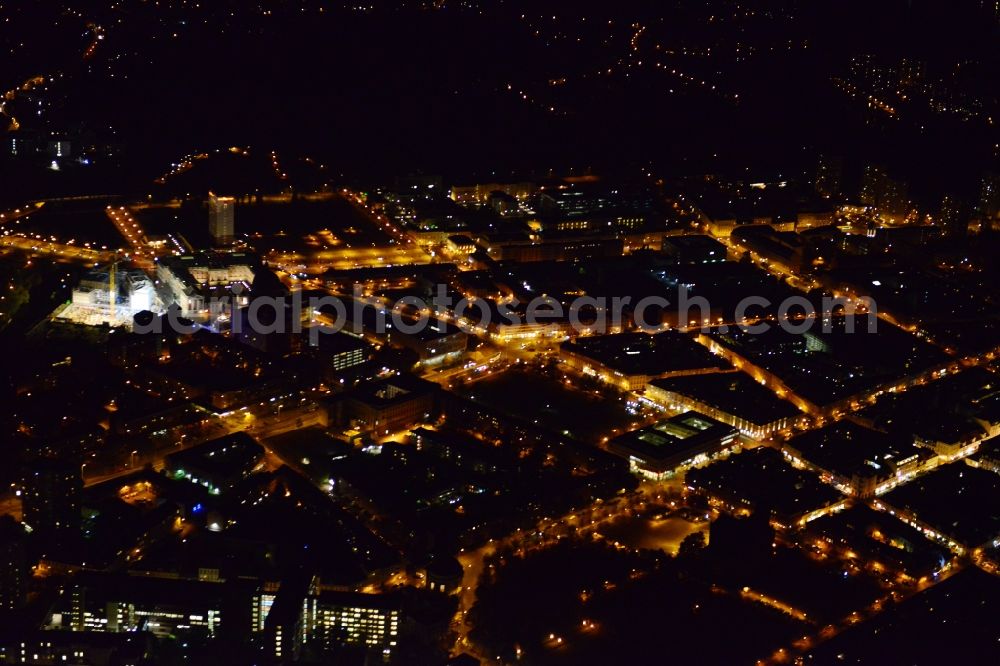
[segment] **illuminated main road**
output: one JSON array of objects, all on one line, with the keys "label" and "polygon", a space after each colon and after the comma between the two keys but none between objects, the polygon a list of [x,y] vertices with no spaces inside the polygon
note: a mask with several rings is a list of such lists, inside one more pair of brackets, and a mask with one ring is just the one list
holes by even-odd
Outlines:
[{"label": "illuminated main road", "polygon": [[44,241],[22,236],[12,235],[8,236],[0,236],[0,246],[9,248],[40,256],[47,256],[74,262],[80,262],[90,265],[107,263],[114,259],[116,253],[106,250],[96,250],[69,244],[50,241]]},{"label": "illuminated main road", "polygon": [[132,214],[130,210],[124,206],[116,207],[108,206],[105,210],[107,216],[131,247],[133,253],[131,259],[144,269],[152,271],[156,254],[150,246],[145,231]]},{"label": "illuminated main road", "polygon": [[[181,442],[166,446],[161,446],[151,452],[121,452],[115,461],[105,460],[85,462],[81,467],[81,474],[87,487],[130,474],[147,465],[160,469],[166,456],[233,433],[244,432],[256,438],[266,438],[324,423],[325,416],[321,408],[303,392],[298,392],[282,400],[254,402],[219,415],[207,413],[203,420],[186,429],[192,432],[202,429],[199,436],[182,435]],[[106,469],[113,468],[110,472],[92,473],[90,468]]]},{"label": "illuminated main road", "polygon": [[313,273],[320,273],[330,269],[340,270],[358,268],[382,267],[401,265],[424,264],[428,263],[428,257],[418,246],[382,246],[384,247],[348,248],[310,252],[270,252],[265,255],[270,263],[290,273],[298,273],[302,271]]},{"label": "illuminated main road", "polygon": [[375,226],[395,240],[405,246],[416,246],[414,239],[404,230],[393,224],[391,220],[383,214],[375,212],[367,203],[364,197],[357,193],[344,189],[341,193],[345,199],[353,205],[359,213],[365,217]]},{"label": "illuminated main road", "polygon": [[620,518],[636,515],[655,494],[664,493],[666,488],[643,485],[632,493],[616,497],[608,501],[599,500],[587,506],[558,518],[544,518],[530,529],[519,529],[499,540],[492,540],[478,549],[460,553],[458,559],[463,568],[462,586],[459,595],[459,605],[452,627],[456,634],[456,640],[452,651],[453,655],[469,652],[480,657],[485,661],[490,661],[469,638],[472,627],[466,618],[476,600],[476,592],[483,569],[485,559],[500,550],[511,549],[519,556],[550,547],[571,536],[597,535],[599,529]]}]

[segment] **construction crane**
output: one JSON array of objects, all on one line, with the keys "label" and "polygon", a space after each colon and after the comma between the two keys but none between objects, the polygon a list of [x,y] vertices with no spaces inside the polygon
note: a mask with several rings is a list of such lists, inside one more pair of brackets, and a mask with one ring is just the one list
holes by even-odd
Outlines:
[{"label": "construction crane", "polygon": [[118,257],[116,255],[111,263],[109,274],[109,295],[110,321],[114,322],[116,314],[117,288],[116,280],[117,274]]}]

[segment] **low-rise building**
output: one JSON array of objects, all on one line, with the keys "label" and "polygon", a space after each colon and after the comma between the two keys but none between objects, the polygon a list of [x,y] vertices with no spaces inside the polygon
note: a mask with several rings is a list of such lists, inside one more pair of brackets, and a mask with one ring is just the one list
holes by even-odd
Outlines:
[{"label": "low-rise building", "polygon": [[437,385],[411,375],[399,375],[391,378],[367,384],[353,391],[336,404],[338,420],[342,425],[347,425],[363,434],[381,436],[429,420],[436,408]]},{"label": "low-rise building", "polygon": [[634,391],[643,390],[652,379],[715,373],[731,371],[731,366],[725,361],[694,341],[690,336],[671,330],[654,334],[638,333],[627,333],[603,336],[581,337],[572,342],[563,343],[560,348],[560,360],[575,371],[594,377],[625,390]]},{"label": "low-rise building", "polygon": [[650,480],[661,481],[687,469],[726,455],[740,447],[739,435],[736,429],[697,412],[691,411],[615,438],[609,444],[610,451],[628,459],[632,472]]},{"label": "low-rise building", "polygon": [[769,225],[755,225],[744,225],[733,231],[730,236],[731,241],[739,248],[744,248],[764,260],[784,270],[798,273],[805,267],[807,258],[807,247],[799,235],[790,231],[777,231]]},{"label": "low-rise building", "polygon": [[252,589],[249,585],[237,582],[224,583],[187,581],[174,579],[86,572],[77,576],[65,594],[58,602],[47,629],[117,633],[148,632],[159,638],[184,635],[217,637],[221,632],[226,611],[236,614],[239,608],[249,610]]},{"label": "low-rise building", "polygon": [[255,257],[244,253],[207,253],[160,258],[156,270],[157,279],[163,288],[165,305],[175,304],[180,307],[182,315],[186,317],[207,316],[210,300],[215,296],[222,296],[232,293],[234,285],[241,285],[244,297],[237,297],[237,305],[246,305],[247,300],[245,294],[249,292],[254,282],[259,263]]},{"label": "low-rise building", "polygon": [[72,292],[72,303],[75,305],[101,309],[108,312],[112,306],[120,316],[130,316],[145,310],[151,310],[154,306],[156,299],[154,286],[147,276],[140,270],[119,269],[115,271],[114,281],[112,283],[111,271],[94,269],[82,277],[78,285]]},{"label": "low-rise building", "polygon": [[482,205],[488,202],[491,195],[498,192],[522,201],[526,200],[536,193],[536,185],[531,182],[516,182],[510,183],[490,182],[488,183],[480,183],[457,185],[451,186],[450,197],[456,203],[462,205]]},{"label": "low-rise building", "polygon": [[858,497],[870,497],[894,484],[904,483],[933,463],[935,457],[931,452],[913,446],[912,440],[895,437],[845,421],[840,421],[820,429],[807,432],[790,439],[782,445],[782,451],[786,458],[798,466],[808,468],[818,473],[828,482]]},{"label": "low-rise building", "polygon": [[250,474],[264,456],[264,449],[245,433],[236,433],[200,445],[184,451],[168,455],[164,460],[164,473],[179,479],[185,479],[208,488],[211,493],[217,494],[233,485]]},{"label": "low-rise building", "polygon": [[545,237],[527,238],[522,235],[502,233],[476,236],[490,257],[498,261],[502,260],[521,263],[547,261],[573,261],[585,259],[621,256],[624,250],[624,241],[619,237],[609,234],[595,234],[582,231],[574,231],[562,233],[546,233]]},{"label": "low-rise building", "polygon": [[892,573],[899,582],[915,583],[921,579],[929,579],[945,568],[952,556],[946,549],[926,539],[922,533],[886,512],[874,511],[861,503],[842,511],[829,514],[812,521],[792,537],[800,545],[853,562],[873,573],[881,575]]},{"label": "low-rise building", "polygon": [[414,322],[410,333],[394,326],[388,331],[388,339],[391,344],[401,346],[416,352],[422,364],[429,365],[439,364],[459,357],[468,347],[468,335],[457,327],[438,319],[429,319],[426,323]]},{"label": "low-rise building", "polygon": [[363,364],[369,359],[371,346],[360,338],[343,332],[338,332],[333,334],[322,333],[316,337],[316,352],[322,360],[328,373],[339,373]]},{"label": "low-rise building", "polygon": [[22,664],[29,663],[39,665],[74,664],[87,664],[93,666],[137,666],[145,662],[154,642],[153,637],[145,633],[111,634],[100,631],[61,631],[27,630],[16,628],[12,630],[0,630],[0,664]]},{"label": "low-rise building", "polygon": [[727,251],[725,245],[707,235],[693,234],[695,235],[664,236],[662,240],[661,251],[667,261],[673,264],[703,264],[724,262],[727,258]]},{"label": "low-rise building", "polygon": [[734,372],[652,380],[646,388],[645,398],[667,409],[689,409],[698,411],[738,429],[743,435],[755,439],[763,439],[779,431],[790,429],[803,414],[792,404],[780,398],[771,391],[741,372]]},{"label": "low-rise building", "polygon": [[458,257],[466,257],[474,252],[476,248],[475,243],[470,237],[463,235],[449,235],[445,244],[445,248],[449,254]]}]

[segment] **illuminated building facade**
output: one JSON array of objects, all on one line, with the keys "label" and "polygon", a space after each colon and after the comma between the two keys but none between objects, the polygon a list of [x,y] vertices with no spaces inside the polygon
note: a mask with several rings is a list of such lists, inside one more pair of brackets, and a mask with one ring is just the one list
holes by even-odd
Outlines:
[{"label": "illuminated building facade", "polygon": [[163,258],[157,262],[156,277],[165,290],[165,305],[177,304],[183,316],[193,318],[208,315],[209,300],[214,296],[228,296],[236,285],[240,286],[243,295],[235,297],[236,305],[246,305],[249,290],[255,281],[257,261],[248,254],[201,253],[197,254]]},{"label": "illuminated building facade", "polygon": [[900,485],[937,464],[933,454],[926,450],[915,447],[907,438],[898,438],[854,424],[846,420],[798,435],[784,443],[781,450],[786,459],[798,467],[813,470],[825,481],[834,485],[843,492],[862,498],[872,497],[894,485]]},{"label": "illuminated building facade", "polygon": [[393,431],[416,424],[429,419],[435,407],[436,385],[427,382],[416,377],[400,375],[396,377],[363,387],[353,393],[344,401],[339,403],[341,421],[347,423],[363,433],[388,434]]},{"label": "illuminated building facade", "polygon": [[400,626],[400,610],[381,595],[372,595],[338,592],[323,592],[304,600],[302,630],[305,638],[330,647],[340,644],[365,646],[371,650],[380,654],[387,662],[397,644]]},{"label": "illuminated building facade", "polygon": [[642,391],[652,379],[724,372],[731,369],[726,363],[684,334],[676,331],[664,331],[656,334],[626,333],[613,335],[581,337],[572,342],[563,343],[560,347],[560,360],[576,371],[629,391]]},{"label": "illuminated building facade", "polygon": [[609,442],[609,451],[628,459],[631,471],[641,477],[655,481],[665,480],[688,468],[699,465],[729,454],[740,446],[739,434],[736,429],[702,414],[690,411],[639,430],[627,433]]},{"label": "illuminated building facade", "polygon": [[340,332],[332,335],[324,334],[318,337],[316,346],[329,367],[334,372],[341,372],[365,363],[368,359],[368,345],[362,340],[346,333]]},{"label": "illuminated building facade", "polygon": [[249,609],[250,596],[237,584],[110,574],[88,573],[80,576],[53,613],[48,628],[86,632],[128,633],[145,630],[158,638],[188,634],[216,637],[221,629],[224,609],[237,607],[245,603]]},{"label": "illuminated building facade", "polygon": [[254,595],[252,603],[252,633],[263,632],[266,627],[266,622],[272,608],[276,600],[280,585],[276,583],[266,583],[260,592]]},{"label": "illuminated building facade", "polygon": [[446,242],[446,249],[452,255],[458,257],[467,256],[475,251],[475,244],[473,240],[467,236],[461,235],[450,235]]},{"label": "illuminated building facade", "polygon": [[147,655],[152,648],[153,638],[144,634],[110,634],[102,632],[80,632],[35,630],[0,636],[0,664],[33,664],[41,666],[53,666],[59,664],[87,664],[95,666],[137,666],[147,661]]},{"label": "illuminated building facade", "polygon": [[532,196],[536,190],[535,184],[530,182],[504,183],[491,182],[466,185],[453,185],[450,194],[452,200],[461,205],[481,205],[486,204],[492,194],[499,192],[519,200],[525,200]]},{"label": "illuminated building facade", "polygon": [[130,317],[139,312],[153,309],[157,300],[154,286],[147,276],[140,270],[124,270],[120,269],[116,271],[114,294],[109,270],[95,270],[85,275],[72,293],[72,304],[110,314],[112,304],[116,315]]},{"label": "illuminated building facade", "polygon": [[645,398],[662,407],[673,410],[688,409],[697,411],[736,428],[745,436],[755,439],[763,439],[779,431],[790,429],[801,416],[801,412],[791,403],[778,397],[772,392],[741,372],[697,376],[691,376],[676,380],[668,377],[651,381],[646,388]]},{"label": "illuminated building facade", "polygon": [[231,197],[220,197],[210,192],[209,199],[209,232],[216,245],[226,245],[232,243],[234,239],[234,219],[235,199]]},{"label": "illuminated building facade", "polygon": [[289,583],[279,586],[265,586],[254,598],[253,631],[261,634],[261,643],[266,655],[279,661],[296,661],[306,646],[313,652],[319,654],[334,652],[341,646],[353,646],[367,652],[366,663],[387,662],[393,657],[401,629],[401,613],[396,599],[388,595],[322,590],[317,578],[307,585]]}]

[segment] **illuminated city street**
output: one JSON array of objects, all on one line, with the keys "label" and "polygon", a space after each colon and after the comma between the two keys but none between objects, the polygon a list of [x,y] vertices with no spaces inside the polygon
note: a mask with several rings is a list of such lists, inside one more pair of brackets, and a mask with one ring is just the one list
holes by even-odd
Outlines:
[{"label": "illuminated city street", "polygon": [[619,664],[932,666],[1000,663],[1000,180],[1000,3],[838,2],[567,3],[560,0],[147,2],[0,2],[0,377],[0,664],[75,665],[606,666]]}]

